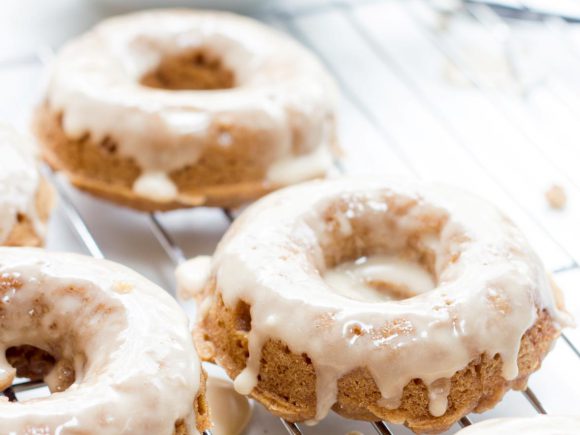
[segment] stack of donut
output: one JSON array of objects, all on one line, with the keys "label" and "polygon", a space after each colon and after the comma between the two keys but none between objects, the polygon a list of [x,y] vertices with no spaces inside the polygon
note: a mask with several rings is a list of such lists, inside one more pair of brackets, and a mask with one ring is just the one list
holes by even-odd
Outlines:
[{"label": "stack of donut", "polygon": [[[185,314],[168,294],[128,268],[106,261],[27,248],[0,248],[0,390],[10,387],[16,376],[45,381],[53,394],[47,398],[14,403],[0,401],[0,433],[195,435],[212,427],[205,391],[205,375],[197,355],[224,368],[239,393],[253,397],[273,414],[290,421],[317,423],[332,410],[349,419],[397,422],[416,432],[443,432],[468,413],[491,409],[509,389],[523,389],[569,321],[557,288],[520,231],[502,213],[482,199],[453,188],[406,181],[340,178],[308,181],[329,176],[336,153],[336,86],[318,60],[292,40],[250,19],[224,13],[171,10],[146,12],[109,19],[65,46],[53,66],[46,95],[35,114],[34,125],[44,159],[82,189],[126,206],[149,211],[202,205],[232,207],[266,195],[244,211],[227,232],[212,256],[197,257],[178,267],[180,294],[198,301],[198,320],[191,334]],[[51,195],[21,139],[0,129],[0,143],[6,158],[2,161],[0,238],[4,245],[41,245]],[[509,433],[527,422],[488,422],[480,430]],[[553,424],[578,428],[577,419],[562,419]],[[463,433],[479,433],[476,425]]]}]

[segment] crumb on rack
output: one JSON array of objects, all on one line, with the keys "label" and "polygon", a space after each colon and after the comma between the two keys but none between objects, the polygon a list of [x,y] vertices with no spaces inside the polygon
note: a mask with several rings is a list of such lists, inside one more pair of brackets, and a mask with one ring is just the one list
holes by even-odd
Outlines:
[{"label": "crumb on rack", "polygon": [[566,192],[562,186],[554,184],[545,192],[546,199],[551,208],[559,210],[563,209],[566,205],[567,199]]}]

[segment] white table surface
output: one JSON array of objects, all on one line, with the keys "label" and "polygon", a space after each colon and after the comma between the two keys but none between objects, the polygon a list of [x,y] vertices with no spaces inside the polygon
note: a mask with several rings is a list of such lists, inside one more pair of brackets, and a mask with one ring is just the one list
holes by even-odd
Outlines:
[{"label": "white table surface", "polygon": [[[434,15],[422,0],[376,1],[287,0],[268,3],[255,15],[310,46],[333,71],[342,88],[340,139],[346,153],[345,166],[350,174],[397,174],[459,185],[495,202],[522,227],[550,270],[570,269],[554,274],[565,293],[570,310],[580,319],[580,269],[574,267],[580,260],[580,150],[578,122],[580,111],[580,29],[557,22],[517,24],[507,28],[486,10],[475,10],[485,26],[466,14],[446,21]],[[49,49],[54,49],[108,14],[90,0],[22,0],[3,2],[0,17],[0,119],[27,131],[29,117],[42,85],[43,66],[37,58]],[[173,292],[173,265],[152,234],[148,216],[105,203],[67,188],[106,257],[129,265]],[[529,383],[549,412],[580,414],[580,361],[561,339]],[[211,253],[228,224],[221,210],[204,208],[166,213],[160,219],[188,256]],[[69,225],[61,203],[56,210],[50,226],[48,249],[87,252]],[[364,434],[374,433],[370,425],[331,416],[315,428],[302,427],[305,434],[339,434],[357,430]],[[534,410],[521,394],[511,392],[494,411],[469,417],[476,420],[497,416],[534,415]],[[285,433],[278,422],[258,406],[246,435]],[[569,197],[565,211],[554,211],[545,203],[544,192],[552,183],[563,185]],[[568,336],[580,347],[580,333],[569,329]],[[394,427],[395,434],[410,433],[404,428]]]}]

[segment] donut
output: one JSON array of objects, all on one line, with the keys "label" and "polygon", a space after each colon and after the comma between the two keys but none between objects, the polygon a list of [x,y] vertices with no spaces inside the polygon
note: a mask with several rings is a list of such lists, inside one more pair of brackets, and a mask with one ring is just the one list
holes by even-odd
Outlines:
[{"label": "donut", "polygon": [[458,432],[458,435],[487,435],[491,434],[498,435],[511,435],[515,434],[538,435],[578,435],[580,432],[580,416],[556,416],[540,415],[529,418],[504,418],[492,419],[481,422],[465,428]]},{"label": "donut", "polygon": [[39,173],[32,145],[28,140],[17,133],[10,127],[0,123],[0,152],[3,156],[0,160],[0,245],[9,246],[38,246],[43,245],[46,231],[46,224],[53,205],[54,195],[51,187]]},{"label": "donut", "polygon": [[200,205],[233,206],[255,198],[276,188],[308,179],[324,177],[331,169],[335,146],[335,113],[337,90],[333,80],[314,56],[291,39],[251,19],[227,13],[177,10],[156,10],[108,19],[64,47],[55,61],[45,98],[36,112],[34,124],[45,158],[53,167],[66,173],[75,185],[99,196],[142,210],[163,210]]},{"label": "donut", "polygon": [[212,257],[196,257],[176,270],[181,294],[196,298],[200,306],[197,337],[202,358],[219,363],[234,381],[238,392],[251,395],[273,413],[290,421],[319,422],[332,409],[346,418],[365,420],[383,420],[406,425],[415,432],[437,432],[445,430],[467,413],[487,410],[499,401],[508,389],[524,389],[529,375],[537,369],[564,325],[570,321],[540,260],[511,221],[483,199],[450,187],[393,180],[341,179],[308,182],[272,193],[246,209],[223,237]]},{"label": "donut", "polygon": [[45,379],[52,393],[49,397],[19,402],[0,401],[0,433],[7,434],[156,434],[192,435],[206,429],[209,423],[204,393],[204,376],[188,327],[188,320],[173,298],[160,288],[129,269],[111,262],[72,254],[52,253],[33,248],[0,248],[0,390],[10,387],[15,376]]}]

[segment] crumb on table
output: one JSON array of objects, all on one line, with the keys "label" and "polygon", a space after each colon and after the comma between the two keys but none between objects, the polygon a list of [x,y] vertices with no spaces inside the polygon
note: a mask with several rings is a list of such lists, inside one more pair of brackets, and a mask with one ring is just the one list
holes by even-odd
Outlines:
[{"label": "crumb on table", "polygon": [[546,199],[551,208],[560,210],[566,206],[567,199],[566,192],[562,186],[554,184],[545,192]]}]

